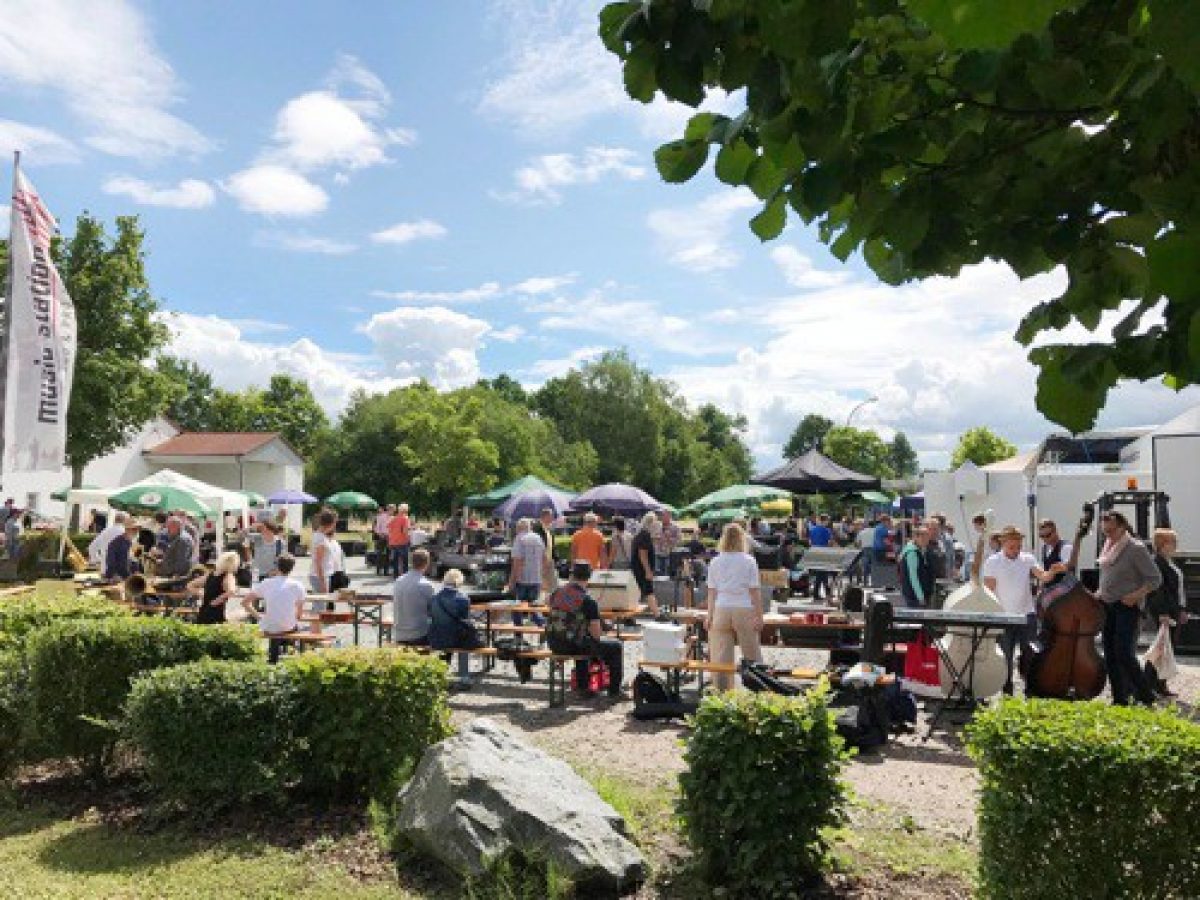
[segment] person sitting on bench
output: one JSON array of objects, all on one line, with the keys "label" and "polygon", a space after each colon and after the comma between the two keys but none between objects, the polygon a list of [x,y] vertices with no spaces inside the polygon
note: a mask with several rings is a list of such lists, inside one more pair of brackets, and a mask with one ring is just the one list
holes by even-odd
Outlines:
[{"label": "person sitting on bench", "polygon": [[[470,617],[470,598],[460,589],[465,579],[460,569],[449,569],[443,577],[443,587],[433,597],[430,603],[431,622],[428,636],[430,647],[435,650],[454,650],[471,651],[483,646],[477,627]],[[469,654],[464,652],[459,654],[458,671],[460,686],[466,686],[469,674]],[[443,657],[448,663],[450,654],[446,652]]]},{"label": "person sitting on bench", "polygon": [[[597,604],[587,591],[587,585],[592,573],[591,565],[585,561],[577,561],[572,564],[569,582],[555,590],[549,597],[549,616],[546,628],[547,642],[552,652],[565,655],[585,655],[601,659],[608,668],[610,675],[608,697],[615,699],[624,699],[621,687],[623,676],[623,644],[618,640],[602,637],[601,621]],[[596,695],[589,689],[589,658],[576,661],[576,692],[585,699]]]}]

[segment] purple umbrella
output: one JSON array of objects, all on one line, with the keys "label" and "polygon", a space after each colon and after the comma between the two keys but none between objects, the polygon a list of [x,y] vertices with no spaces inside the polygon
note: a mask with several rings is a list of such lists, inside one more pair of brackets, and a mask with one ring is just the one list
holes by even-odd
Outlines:
[{"label": "purple umbrella", "polygon": [[664,505],[647,493],[636,487],[621,483],[609,483],[592,488],[575,498],[570,505],[575,511],[594,511],[604,514],[639,515],[649,511],[657,511]]},{"label": "purple umbrella", "polygon": [[318,502],[318,498],[299,490],[287,489],[270,494],[267,499],[268,503],[273,505],[314,503]]},{"label": "purple umbrella", "polygon": [[570,510],[571,501],[576,495],[571,493],[550,489],[528,491],[512,495],[494,510],[493,515],[511,523],[521,518],[535,518],[539,516],[542,509],[549,508],[553,510],[556,519]]}]

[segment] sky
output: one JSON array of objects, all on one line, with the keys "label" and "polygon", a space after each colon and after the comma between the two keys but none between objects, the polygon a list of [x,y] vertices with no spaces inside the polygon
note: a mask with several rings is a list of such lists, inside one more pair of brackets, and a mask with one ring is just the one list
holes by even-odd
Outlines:
[{"label": "sky", "polygon": [[[1053,428],[1034,408],[1035,371],[1011,336],[1025,310],[1063,289],[1061,272],[1020,282],[1003,264],[985,263],[961,274],[893,288],[881,284],[857,257],[843,265],[798,221],[773,243],[760,244],[745,224],[759,204],[705,172],[686,185],[666,185],[654,172],[653,149],[680,134],[693,109],[660,100],[645,106],[624,95],[618,63],[594,34],[599,0],[459,0],[453,3],[309,0],[3,0],[0,22],[0,153],[21,149],[23,168],[67,231],[83,209],[105,219],[137,213],[145,229],[151,288],[171,312],[172,352],[193,359],[229,389],[264,384],[275,371],[303,377],[332,416],[355,389],[384,390],[423,377],[447,389],[506,372],[532,388],[611,348],[625,347],[640,364],[673,381],[692,403],[712,402],[749,420],[748,441],[760,468],[772,464],[801,416],[814,411],[843,424],[856,407],[854,425],[907,433],[926,466],[944,466],[960,432],[982,423],[1027,448]],[[1111,395],[1101,426],[1155,425],[1200,402],[1200,389],[1173,392],[1151,383],[1126,385]],[[703,108],[736,111],[739,97],[712,96]]]}]

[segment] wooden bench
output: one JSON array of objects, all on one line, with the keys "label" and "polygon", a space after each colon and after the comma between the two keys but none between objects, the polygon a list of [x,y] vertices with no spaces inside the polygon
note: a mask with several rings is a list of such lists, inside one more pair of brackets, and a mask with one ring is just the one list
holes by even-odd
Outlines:
[{"label": "wooden bench", "polygon": [[293,631],[282,633],[263,633],[262,638],[286,641],[292,645],[298,652],[302,653],[313,648],[327,646],[333,643],[336,639],[334,635],[311,631]]},{"label": "wooden bench", "polygon": [[718,663],[705,660],[688,659],[672,662],[642,660],[638,662],[639,668],[653,668],[666,672],[668,688],[678,695],[682,686],[683,673],[696,673],[698,677],[697,691],[703,693],[705,684],[704,677],[705,673],[736,675],[737,667],[732,663]]},{"label": "wooden bench", "polygon": [[547,648],[521,652],[517,654],[518,658],[535,662],[547,661],[549,669],[549,707],[554,708],[566,706],[566,693],[568,680],[566,674],[566,664],[569,662],[573,664],[579,661],[592,659],[592,655],[584,654],[557,654]]}]

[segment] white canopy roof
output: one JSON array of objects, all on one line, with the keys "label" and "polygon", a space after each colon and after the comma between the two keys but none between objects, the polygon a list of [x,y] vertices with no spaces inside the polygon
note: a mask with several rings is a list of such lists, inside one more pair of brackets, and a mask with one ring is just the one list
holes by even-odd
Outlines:
[{"label": "white canopy roof", "polygon": [[66,501],[67,505],[94,504],[106,503],[111,496],[130,487],[145,488],[169,486],[188,491],[210,506],[217,515],[230,511],[249,511],[251,507],[249,500],[243,493],[209,484],[169,469],[163,469],[133,483],[116,488],[79,488],[68,491]]}]

